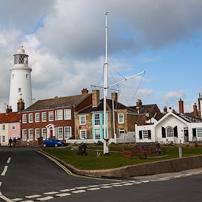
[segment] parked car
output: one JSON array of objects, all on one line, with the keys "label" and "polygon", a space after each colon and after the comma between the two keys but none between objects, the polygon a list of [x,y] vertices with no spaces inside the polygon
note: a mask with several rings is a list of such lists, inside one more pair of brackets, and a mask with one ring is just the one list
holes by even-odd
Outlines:
[{"label": "parked car", "polygon": [[57,147],[60,146],[64,146],[64,142],[55,138],[48,138],[43,141],[43,145],[44,147],[51,146]]}]

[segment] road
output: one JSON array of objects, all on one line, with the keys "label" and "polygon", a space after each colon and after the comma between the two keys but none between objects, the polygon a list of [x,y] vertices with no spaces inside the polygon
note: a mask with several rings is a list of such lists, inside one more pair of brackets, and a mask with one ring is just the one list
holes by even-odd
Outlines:
[{"label": "road", "polygon": [[173,179],[167,178],[155,178],[151,180],[141,178],[128,180],[102,179],[96,179],[70,175],[67,170],[54,162],[45,156],[38,152],[36,148],[8,148],[0,147],[0,188],[2,195],[0,195],[0,201],[5,201],[9,202],[16,201],[51,201],[55,202],[70,201],[74,202],[83,201],[91,202],[92,201],[111,201],[109,202],[118,201],[155,201],[164,202],[171,201],[173,202],[183,200],[183,202],[190,201],[201,201],[202,195],[201,187],[202,183],[202,175],[200,174],[187,176],[188,177],[178,177]]}]

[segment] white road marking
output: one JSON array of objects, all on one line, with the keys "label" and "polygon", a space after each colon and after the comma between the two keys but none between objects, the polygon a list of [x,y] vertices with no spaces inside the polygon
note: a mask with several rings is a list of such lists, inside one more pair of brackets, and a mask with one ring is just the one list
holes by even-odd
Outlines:
[{"label": "white road marking", "polygon": [[150,181],[140,181],[143,183],[148,183]]},{"label": "white road marking", "polygon": [[30,196],[25,196],[25,197],[30,199],[33,198],[41,197],[41,195],[32,195]]},{"label": "white road marking", "polygon": [[125,183],[127,184],[123,184],[124,186],[135,185],[132,183]]},{"label": "white road marking", "polygon": [[71,195],[70,193],[64,193],[60,194],[56,194],[56,196],[63,197]]},{"label": "white road marking", "polygon": [[8,166],[5,166],[3,171],[1,175],[1,176],[5,176],[6,172],[7,172]]},{"label": "white road marking", "polygon": [[74,191],[75,189],[76,188],[72,188],[71,190],[70,188],[70,191]]},{"label": "white road marking", "polygon": [[112,188],[112,186],[103,186],[100,188]]},{"label": "white road marking", "polygon": [[37,199],[37,200],[44,201],[49,200],[55,198],[51,196],[46,196],[48,197],[38,198]]},{"label": "white road marking", "polygon": [[60,190],[60,192],[67,192],[71,190],[69,189],[63,189],[65,190]]},{"label": "white road marking", "polygon": [[35,202],[31,200],[26,200],[24,201],[20,201],[23,202]]},{"label": "white road marking", "polygon": [[12,201],[20,201],[24,199],[22,198],[14,198],[16,199],[12,199]]},{"label": "white road marking", "polygon": [[58,194],[60,192],[48,192],[43,194],[47,195],[51,194],[50,195],[54,194]]},{"label": "white road marking", "polygon": [[89,187],[87,187],[75,187],[75,189],[85,189]]},{"label": "white road marking", "polygon": [[7,161],[7,164],[9,164],[11,160],[11,157],[9,157]]},{"label": "white road marking", "polygon": [[96,187],[98,188],[90,188],[86,190],[90,190],[89,191],[99,190],[101,188]]},{"label": "white road marking", "polygon": [[87,191],[85,190],[79,190],[75,191],[72,191],[72,193],[82,193]]},{"label": "white road marking", "polygon": [[0,192],[0,198],[1,198],[6,201],[9,202],[13,202],[13,201],[5,196]]},{"label": "white road marking", "polygon": [[101,185],[99,185],[90,185],[87,187],[97,187]]},{"label": "white road marking", "polygon": [[118,184],[114,185],[116,184],[112,185],[115,187],[120,187],[124,185]]}]

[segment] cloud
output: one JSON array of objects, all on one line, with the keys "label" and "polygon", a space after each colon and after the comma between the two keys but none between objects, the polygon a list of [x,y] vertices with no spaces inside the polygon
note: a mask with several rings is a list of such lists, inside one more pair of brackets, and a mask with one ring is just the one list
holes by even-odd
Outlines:
[{"label": "cloud", "polygon": [[[16,53],[17,49],[22,45],[29,56],[29,63],[33,69],[32,74],[33,97],[37,99],[41,99],[49,97],[69,95],[79,93],[83,87],[91,88],[91,85],[101,85],[103,77],[102,73],[105,54],[105,11],[109,11],[108,18],[108,60],[110,65],[126,76],[131,76],[136,73],[133,67],[128,63],[128,59],[132,59],[142,51],[150,49],[158,50],[174,44],[192,40],[201,32],[202,22],[201,1],[180,0],[176,1],[172,0],[146,0],[142,1],[136,0],[132,1],[128,0],[123,1],[117,0],[115,5],[114,0],[73,0],[75,1],[57,0],[42,1],[40,0],[30,1],[20,0],[11,2],[5,0],[1,1],[0,16],[0,47],[1,53],[0,58],[1,62],[0,73],[0,78],[1,92],[0,103],[7,102],[8,98],[9,86],[10,78],[9,63],[13,63],[13,59],[12,55]],[[137,98],[147,100],[155,93],[153,89],[145,88],[144,84],[150,82],[149,78],[145,79],[140,76],[134,80],[128,81],[126,85],[121,85],[121,90],[125,95],[121,98],[126,104],[124,96],[134,104]],[[163,97],[163,101],[185,98],[185,93],[182,91],[170,92]],[[152,62],[157,57],[145,57],[143,62]],[[114,83],[113,78],[109,78],[109,82]],[[139,86],[140,80],[142,80],[142,84]]]}]

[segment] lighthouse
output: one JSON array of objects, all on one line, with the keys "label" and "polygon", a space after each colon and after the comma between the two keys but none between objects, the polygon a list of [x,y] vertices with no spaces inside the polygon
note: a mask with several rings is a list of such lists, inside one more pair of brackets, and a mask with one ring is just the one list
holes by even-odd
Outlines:
[{"label": "lighthouse", "polygon": [[32,96],[31,77],[31,73],[32,69],[28,66],[28,57],[29,57],[25,52],[25,50],[21,48],[21,49],[18,50],[16,54],[12,55],[14,56],[14,64],[10,69],[11,74],[10,83],[10,89],[9,102],[9,106],[11,106],[12,110],[12,111],[16,112],[17,110],[17,104],[19,99],[22,98],[23,101],[24,99],[25,107],[25,108],[29,107],[32,103]]}]

